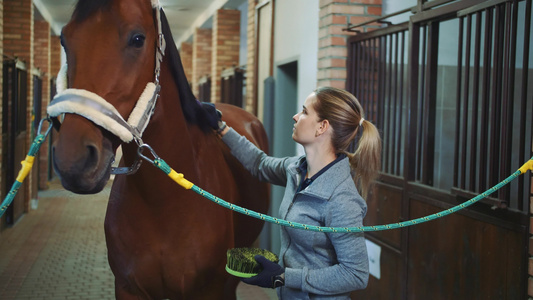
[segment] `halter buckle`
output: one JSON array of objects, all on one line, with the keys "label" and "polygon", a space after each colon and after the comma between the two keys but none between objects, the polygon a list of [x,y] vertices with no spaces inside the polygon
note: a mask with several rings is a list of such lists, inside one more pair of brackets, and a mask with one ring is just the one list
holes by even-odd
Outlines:
[{"label": "halter buckle", "polygon": [[128,167],[112,167],[111,170],[111,174],[114,175],[131,175],[136,173],[139,169],[142,163],[142,160],[141,160],[138,155],[132,166]]}]

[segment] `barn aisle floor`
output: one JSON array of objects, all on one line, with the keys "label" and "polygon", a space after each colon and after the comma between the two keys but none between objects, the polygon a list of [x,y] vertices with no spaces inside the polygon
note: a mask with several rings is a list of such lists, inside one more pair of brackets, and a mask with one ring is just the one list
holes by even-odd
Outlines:
[{"label": "barn aisle floor", "polygon": [[[103,226],[106,205],[110,189],[110,185],[97,195],[77,195],[63,189],[58,181],[52,181],[48,190],[39,192],[38,208],[23,216],[14,226],[0,233],[0,299],[55,299],[114,299],[113,276],[108,265]],[[237,292],[237,299],[242,300],[252,299],[259,300],[277,299],[274,290],[267,290],[240,283]]]}]

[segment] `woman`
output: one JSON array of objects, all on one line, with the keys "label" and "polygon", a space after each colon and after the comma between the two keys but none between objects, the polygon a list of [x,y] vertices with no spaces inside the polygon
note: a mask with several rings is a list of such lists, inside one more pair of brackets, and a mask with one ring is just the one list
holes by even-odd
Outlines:
[{"label": "woman", "polygon": [[[377,130],[373,124],[363,118],[363,110],[356,98],[346,91],[329,87],[315,89],[305,101],[302,111],[294,116],[293,139],[304,147],[305,155],[298,157],[276,158],[268,156],[235,131],[224,125],[219,131],[223,140],[230,148],[234,156],[255,176],[262,180],[287,187],[279,210],[280,217],[287,220],[311,225],[333,227],[360,227],[366,212],[365,198],[372,182],[376,177],[380,164],[381,141]],[[280,265],[271,262],[260,256],[255,258],[265,269],[256,276],[242,281],[247,283],[271,288],[278,287],[279,299],[349,299],[350,291],[366,288],[368,280],[368,260],[363,233],[322,233],[281,227],[281,238]],[[348,153],[347,149],[356,136],[359,130],[363,130],[355,154]],[[356,183],[361,193],[357,191]]]}]

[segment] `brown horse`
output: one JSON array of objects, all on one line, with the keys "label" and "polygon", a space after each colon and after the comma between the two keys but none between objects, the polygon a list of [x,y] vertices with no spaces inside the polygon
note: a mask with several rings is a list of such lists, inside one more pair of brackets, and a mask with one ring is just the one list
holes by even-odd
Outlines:
[{"label": "brown horse", "polygon": [[[265,212],[268,206],[268,186],[253,179],[232,156],[226,147],[207,124],[208,115],[192,94],[184,74],[179,55],[169,30],[168,22],[161,10],[160,20],[157,0],[79,0],[71,20],[62,31],[62,43],[67,54],[68,72],[68,91],[80,90],[105,99],[124,118],[129,116],[147,83],[154,81],[159,23],[167,45],[156,81],[161,87],[154,111],[142,137],[142,142],[151,146],[158,155],[189,180],[213,194],[238,205]],[[118,175],[114,180],[106,215],[105,228],[110,267],[115,276],[116,299],[234,299],[238,280],[225,273],[226,253],[228,248],[249,246],[257,237],[263,224],[251,218],[233,213],[177,185],[157,168],[145,162],[134,175]],[[123,155],[121,166],[132,166],[138,157],[139,138],[126,143],[114,133],[115,126],[107,126],[85,117],[83,111],[72,113],[65,112],[53,150],[54,166],[65,188],[76,193],[96,193],[103,189],[110,177],[111,166],[116,148],[122,143]],[[250,114],[234,106],[218,105],[227,123],[263,149],[267,148],[266,134],[260,122]],[[62,96],[64,101],[78,101],[72,92]]]}]

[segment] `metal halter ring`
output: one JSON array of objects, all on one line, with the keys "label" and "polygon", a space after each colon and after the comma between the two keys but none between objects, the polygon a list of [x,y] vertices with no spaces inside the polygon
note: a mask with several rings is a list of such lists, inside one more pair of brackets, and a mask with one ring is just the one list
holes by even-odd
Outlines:
[{"label": "metal halter ring", "polygon": [[47,118],[42,119],[39,124],[37,132],[39,134],[41,134],[42,131],[42,126],[45,120],[46,121],[49,123],[49,125],[44,134],[41,135],[47,136],[49,136],[48,135],[53,127],[52,125],[52,121],[50,117],[45,117]]},{"label": "metal halter ring", "polygon": [[[139,156],[145,160],[153,164],[154,164],[154,160],[161,158],[155,153],[155,152],[152,148],[152,147],[147,144],[143,144],[139,146],[138,151]],[[144,148],[147,148],[151,153],[154,158],[155,159],[153,160],[142,154]]]}]

